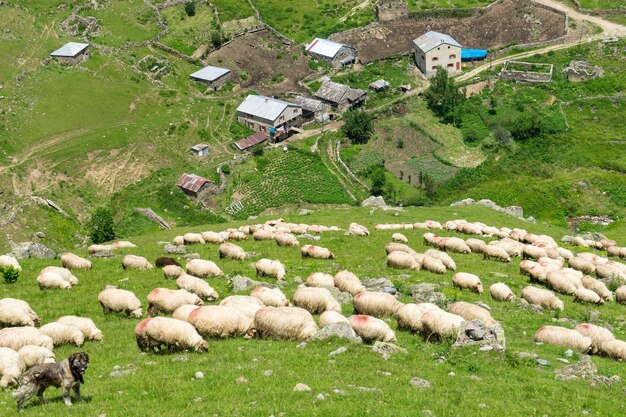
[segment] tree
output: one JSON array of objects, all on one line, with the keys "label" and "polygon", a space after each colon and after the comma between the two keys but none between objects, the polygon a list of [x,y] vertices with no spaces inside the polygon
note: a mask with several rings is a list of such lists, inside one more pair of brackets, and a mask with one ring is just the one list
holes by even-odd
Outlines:
[{"label": "tree", "polygon": [[426,100],[429,107],[446,123],[454,123],[459,125],[462,117],[462,112],[465,99],[464,95],[455,84],[454,79],[450,78],[447,71],[443,67],[438,67],[436,74],[431,80],[431,84],[424,94]]},{"label": "tree", "polygon": [[211,31],[211,42],[214,47],[217,48],[221,46],[224,40],[221,31],[218,29],[216,29]]},{"label": "tree", "polygon": [[371,136],[372,132],[372,116],[363,111],[357,110],[353,110],[345,113],[345,123],[342,129],[344,134],[346,135],[353,144],[362,144],[367,143]]},{"label": "tree", "polygon": [[371,195],[375,196],[379,196],[383,194],[383,190],[386,183],[385,170],[384,166],[380,165],[373,168],[370,174],[370,178],[372,183],[370,191]]},{"label": "tree", "polygon": [[15,268],[12,266],[0,266],[0,274],[3,275],[4,282],[8,284],[13,283],[17,281],[19,277],[19,270]]},{"label": "tree", "polygon": [[195,16],[196,12],[196,5],[194,1],[190,1],[186,3],[185,4],[184,8],[186,13],[189,17],[191,17]]},{"label": "tree", "polygon": [[93,213],[90,225],[90,236],[93,243],[98,244],[113,240],[116,236],[114,229],[114,225],[112,213],[108,208],[100,207]]}]

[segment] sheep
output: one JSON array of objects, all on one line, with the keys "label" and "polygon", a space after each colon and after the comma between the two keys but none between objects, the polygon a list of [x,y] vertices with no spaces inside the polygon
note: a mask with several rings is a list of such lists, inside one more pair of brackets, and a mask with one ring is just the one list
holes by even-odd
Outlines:
[{"label": "sheep", "polygon": [[17,351],[20,356],[25,364],[26,368],[30,368],[34,366],[42,364],[53,363],[56,361],[55,354],[50,350],[44,347],[32,345],[26,345],[21,348]]},{"label": "sheep", "polygon": [[599,349],[601,353],[611,358],[621,361],[626,361],[626,342],[621,340],[609,340],[605,341],[600,345]]},{"label": "sheep", "polygon": [[324,288],[308,287],[302,287],[304,288],[299,288],[294,292],[293,299],[295,305],[305,309],[314,314],[330,310],[340,312],[341,310],[341,305],[332,295],[329,290]]},{"label": "sheep", "polygon": [[102,290],[98,295],[98,299],[103,309],[103,314],[108,314],[112,312],[123,312],[127,314],[127,316],[134,318],[141,318],[142,314],[141,302],[135,295],[133,292],[125,290],[113,288]]},{"label": "sheep", "polygon": [[482,235],[482,228],[474,224],[470,223],[466,223],[462,225],[461,226],[459,230],[459,231],[465,234],[478,235]]},{"label": "sheep", "polygon": [[536,246],[530,245],[526,245],[523,249],[522,255],[524,260],[525,259],[537,259],[541,257],[546,257],[548,256],[545,249]]},{"label": "sheep", "polygon": [[0,388],[5,389],[17,385],[19,377],[26,370],[26,366],[20,355],[12,349],[0,347],[0,373],[1,377],[0,382]]},{"label": "sheep", "polygon": [[195,244],[204,244],[205,242],[201,234],[199,233],[187,233],[183,235],[184,244],[186,245]]},{"label": "sheep", "polygon": [[182,235],[178,236],[177,236],[172,239],[172,244],[176,246],[180,246],[185,244],[184,239]]},{"label": "sheep", "polygon": [[595,273],[598,278],[609,279],[617,279],[626,280],[626,274],[617,267],[613,265],[602,264],[600,265],[596,265],[596,269]]},{"label": "sheep", "polygon": [[492,245],[486,245],[483,251],[483,256],[485,260],[493,258],[499,261],[505,262],[509,263],[511,260],[509,254],[505,250],[500,247]]},{"label": "sheep", "polygon": [[134,248],[136,247],[136,245],[129,241],[117,241],[112,244],[115,249],[119,249]]},{"label": "sheep", "polygon": [[211,231],[206,231],[201,233],[201,237],[205,243],[219,244],[224,243],[224,239],[219,233]]},{"label": "sheep", "polygon": [[404,269],[419,270],[423,266],[419,263],[414,255],[409,253],[399,251],[395,251],[388,254],[386,263],[388,267],[400,269]]},{"label": "sheep", "polygon": [[153,266],[146,258],[134,255],[125,255],[122,259],[122,263],[123,269],[132,269],[147,270],[153,268]]},{"label": "sheep", "polygon": [[423,332],[428,338],[433,335],[440,337],[456,337],[459,327],[464,320],[461,316],[438,309],[433,309],[425,312],[422,316],[421,321],[422,319]]},{"label": "sheep", "polygon": [[258,310],[254,318],[254,326],[256,330],[256,335],[261,338],[292,339],[304,341],[310,339],[319,330],[311,314],[307,310],[297,307],[271,307],[267,306]]},{"label": "sheep", "polygon": [[586,274],[590,274],[594,273],[596,268],[594,264],[582,258],[574,257],[570,259],[569,258],[568,263],[569,267],[580,271]]},{"label": "sheep", "polygon": [[201,299],[205,301],[213,301],[218,299],[219,295],[208,283],[201,279],[187,274],[184,274],[176,279],[176,284],[179,289],[183,289],[195,294]]},{"label": "sheep", "polygon": [[262,230],[258,230],[253,233],[253,239],[256,241],[262,241],[273,240],[275,236],[276,233],[270,230],[266,230],[260,229]]},{"label": "sheep", "polygon": [[252,234],[252,233],[250,225],[241,225],[237,230],[242,233],[246,235]]},{"label": "sheep", "polygon": [[12,267],[21,273],[22,269],[19,263],[16,258],[8,255],[0,255],[0,267]]},{"label": "sheep", "polygon": [[502,249],[511,257],[518,257],[522,256],[522,252],[525,245],[511,239],[507,238],[499,241],[493,241],[488,244],[488,246],[494,246],[498,247]]},{"label": "sheep", "polygon": [[39,274],[37,278],[37,282],[40,288],[43,289],[57,288],[64,289],[71,289],[71,284],[63,278],[61,274],[54,272],[45,272]]},{"label": "sheep", "polygon": [[428,233],[423,234],[423,238],[425,245],[438,246],[442,238],[430,232]]},{"label": "sheep", "polygon": [[392,243],[388,243],[385,247],[385,250],[387,255],[393,252],[404,252],[410,254],[414,254],[417,252],[406,245],[406,244],[394,242],[390,242]]},{"label": "sheep", "polygon": [[298,246],[301,244],[300,243],[294,235],[290,233],[277,233],[274,237],[274,239],[279,247],[289,247]]},{"label": "sheep", "polygon": [[531,304],[538,305],[544,308],[563,311],[564,309],[564,305],[562,301],[555,296],[555,294],[548,290],[543,289],[531,286],[528,286],[522,289],[521,297]]},{"label": "sheep", "polygon": [[483,240],[472,238],[470,238],[465,240],[465,242],[470,249],[472,253],[483,253],[484,249],[487,245]]},{"label": "sheep", "polygon": [[334,255],[331,251],[326,248],[321,247],[313,245],[305,245],[301,247],[301,254],[304,259],[308,257],[318,259],[335,259]]},{"label": "sheep", "polygon": [[558,253],[558,255],[568,261],[574,257],[574,254],[569,250],[561,247],[557,247],[556,249]]},{"label": "sheep", "polygon": [[353,295],[365,290],[365,288],[358,277],[350,271],[345,270],[337,272],[334,278],[334,285],[342,292],[347,292]]},{"label": "sheep", "polygon": [[403,229],[403,225],[399,224],[376,224],[375,226],[375,230],[401,230]]},{"label": "sheep", "polygon": [[194,326],[187,322],[171,318],[157,317],[145,319],[138,324],[135,329],[135,333],[138,346],[142,351],[158,351],[161,346],[165,346],[168,351],[184,349],[192,349],[198,352],[206,351],[209,348],[207,342],[199,335]]},{"label": "sheep", "polygon": [[173,258],[171,257],[158,257],[155,262],[155,266],[159,268],[163,268],[167,266],[175,266],[182,267],[182,265]]},{"label": "sheep", "polygon": [[575,330],[565,328],[556,326],[543,326],[537,330],[534,336],[534,341],[540,343],[545,343],[561,347],[573,349],[585,353],[591,349],[592,339],[584,336]]},{"label": "sheep", "polygon": [[438,259],[434,258],[430,256],[424,256],[420,257],[417,257],[417,259],[421,259],[421,262],[417,262],[421,264],[421,268],[430,272],[438,274],[444,274],[447,270],[444,264]]},{"label": "sheep", "polygon": [[247,256],[244,250],[240,246],[227,242],[224,243],[219,246],[219,255],[220,259],[226,258],[238,260],[243,261],[245,260]]},{"label": "sheep", "polygon": [[615,299],[618,303],[622,304],[626,304],[626,285],[622,285],[616,289],[615,294]]},{"label": "sheep", "polygon": [[200,307],[194,304],[185,304],[178,307],[173,311],[172,316],[173,318],[184,321],[189,322],[188,319],[190,313],[196,309]]},{"label": "sheep", "polygon": [[95,245],[90,245],[88,248],[88,253],[91,255],[96,254],[102,252],[112,251],[116,249],[113,245],[109,245],[93,244]]},{"label": "sheep", "polygon": [[497,324],[497,321],[493,318],[488,310],[475,304],[460,301],[454,303],[449,306],[448,311],[453,314],[455,314],[462,317],[466,320],[481,320],[486,326],[491,327]]},{"label": "sheep", "polygon": [[554,259],[547,257],[542,257],[537,260],[537,263],[545,268],[550,271],[552,271],[560,269],[564,267],[563,259]]},{"label": "sheep", "polygon": [[185,270],[182,267],[174,265],[167,265],[162,268],[164,276],[167,279],[172,279],[177,278],[185,274]]},{"label": "sheep", "polygon": [[602,249],[606,250],[611,247],[615,247],[617,245],[617,241],[605,238],[603,239],[601,239],[598,243],[601,245]]},{"label": "sheep", "polygon": [[237,295],[232,295],[225,298],[221,301],[219,305],[227,305],[231,302],[235,302],[251,304],[258,305],[262,307],[265,304],[258,298],[253,296]]},{"label": "sheep", "polygon": [[424,252],[426,256],[437,259],[444,265],[446,269],[451,270],[456,270],[456,263],[447,253],[443,252],[433,249],[429,249]]},{"label": "sheep", "polygon": [[606,301],[613,301],[613,296],[612,292],[608,289],[604,283],[590,276],[586,275],[582,277],[581,282],[584,288],[588,289],[593,291]]},{"label": "sheep", "polygon": [[626,278],[626,264],[624,264],[620,262],[609,260],[608,260],[606,264],[606,265],[615,267],[616,268],[621,271],[624,275]]},{"label": "sheep", "polygon": [[426,303],[414,304],[410,303],[404,305],[397,310],[396,314],[398,325],[398,329],[406,329],[415,332],[422,332],[423,330],[422,316],[428,311],[440,309],[439,307],[431,303]]},{"label": "sheep", "polygon": [[548,286],[559,293],[571,295],[576,291],[577,287],[572,280],[569,279],[568,275],[563,273],[560,271],[550,271],[547,275],[547,282]]},{"label": "sheep", "polygon": [[88,260],[71,253],[67,252],[62,254],[60,259],[63,267],[69,269],[92,269],[92,263]]},{"label": "sheep", "polygon": [[238,240],[236,241],[246,240],[247,238],[247,234],[237,230],[232,230],[234,231],[230,231],[227,236],[227,239],[232,240]]},{"label": "sheep", "polygon": [[0,327],[6,327],[34,326],[39,323],[39,319],[37,315],[25,301],[8,298],[4,299],[0,299]]},{"label": "sheep", "polygon": [[359,315],[354,315],[349,318],[350,323],[353,329],[356,333],[359,336],[366,342],[380,341],[385,342],[391,342],[393,343],[397,341],[395,334],[386,322],[377,318],[366,315],[358,314]]},{"label": "sheep", "polygon": [[354,311],[358,314],[363,314],[378,317],[385,317],[394,315],[403,304],[397,300],[394,296],[388,293],[380,292],[362,291],[354,296],[353,304],[354,306]]},{"label": "sheep", "polygon": [[263,258],[256,262],[255,265],[257,276],[265,276],[274,277],[280,281],[284,280],[286,273],[285,267],[280,261]]},{"label": "sheep", "polygon": [[459,238],[454,237],[450,237],[445,239],[444,244],[444,249],[451,252],[467,254],[471,252],[470,247],[466,244],[464,240]]},{"label": "sheep", "polygon": [[532,266],[529,271],[528,274],[530,277],[530,281],[545,284],[547,283],[547,275],[550,271],[544,267],[538,264]]},{"label": "sheep", "polygon": [[523,275],[529,275],[532,268],[539,265],[538,263],[533,261],[527,260],[522,260],[519,265],[520,273]]},{"label": "sheep", "polygon": [[48,266],[42,269],[41,273],[54,272],[60,274],[62,278],[66,281],[72,286],[78,285],[79,281],[77,277],[73,275],[69,269],[55,266]]},{"label": "sheep", "polygon": [[171,313],[178,307],[185,304],[203,305],[203,301],[195,294],[183,289],[174,290],[163,288],[155,288],[149,293],[147,298],[148,302],[147,312],[150,316],[154,316],[160,313]]},{"label": "sheep", "polygon": [[23,311],[31,318],[36,325],[40,324],[39,323],[39,318],[37,314],[30,306],[27,302],[19,299],[11,298],[4,298],[0,300],[0,307],[9,306],[19,307]]},{"label": "sheep", "polygon": [[319,324],[320,328],[323,328],[333,323],[343,322],[350,324],[350,321],[344,316],[341,313],[333,311],[325,311],[320,315]]},{"label": "sheep", "polygon": [[334,287],[334,277],[329,274],[321,272],[315,272],[308,276],[306,281],[306,285],[312,287]]},{"label": "sheep", "polygon": [[39,328],[39,332],[52,338],[54,346],[66,344],[73,344],[80,348],[84,342],[85,338],[80,328],[74,325],[56,322],[52,322],[44,325]]},{"label": "sheep", "polygon": [[188,321],[195,327],[202,336],[213,338],[227,338],[237,336],[252,337],[254,334],[253,319],[245,315],[237,309],[229,306],[204,306],[196,309],[191,312],[188,317]]},{"label": "sheep", "polygon": [[606,247],[608,257],[623,257],[622,254],[622,250],[625,249],[617,246],[611,246],[607,248]]},{"label": "sheep", "polygon": [[426,220],[425,223],[428,228],[429,229],[433,229],[442,230],[443,228],[443,226],[439,222],[431,220]]},{"label": "sheep", "polygon": [[401,243],[406,244],[408,243],[408,239],[403,234],[399,233],[394,233],[391,237],[393,242]]},{"label": "sheep", "polygon": [[468,289],[481,295],[483,291],[483,285],[478,276],[468,273],[460,272],[453,275],[452,280],[455,287],[462,289]]},{"label": "sheep", "polygon": [[37,329],[33,327],[12,327],[8,328],[0,329],[0,347],[10,348],[17,351],[24,346],[31,345],[41,346],[53,351],[54,346],[53,341],[50,337],[43,334]]},{"label": "sheep", "polygon": [[351,223],[346,233],[346,234],[365,237],[363,236],[369,236],[369,232],[367,228],[363,226],[356,223]]},{"label": "sheep", "polygon": [[506,284],[502,283],[495,283],[490,286],[490,293],[492,298],[496,301],[512,301],[515,297],[512,291]]},{"label": "sheep", "polygon": [[581,258],[596,265],[602,265],[607,263],[608,259],[589,252],[581,252],[577,254],[577,257]]},{"label": "sheep", "polygon": [[593,291],[585,288],[580,288],[575,290],[573,294],[574,296],[574,300],[579,302],[595,304],[602,305],[604,304],[604,300],[597,294]]},{"label": "sheep", "polygon": [[592,350],[594,353],[599,351],[601,344],[606,341],[615,340],[615,337],[611,331],[603,327],[598,326],[588,323],[583,323],[576,326],[575,330],[582,335],[591,339],[592,341]]},{"label": "sheep", "polygon": [[79,328],[87,340],[99,341],[103,340],[103,332],[97,328],[94,322],[89,318],[70,315],[66,316],[63,316],[57,319],[57,322],[61,323],[75,326]]},{"label": "sheep", "polygon": [[255,315],[258,310],[264,307],[263,303],[257,304],[253,304],[236,300],[225,300],[225,302],[220,303],[220,305],[233,307],[239,311],[246,316],[253,320]]},{"label": "sheep", "polygon": [[222,271],[214,262],[208,260],[196,259],[188,261],[185,267],[188,274],[201,278],[220,276],[224,275]]},{"label": "sheep", "polygon": [[291,304],[283,292],[278,288],[269,288],[262,286],[260,286],[252,290],[251,296],[255,297],[262,301],[264,305],[269,306],[279,307],[284,306],[288,306]]}]

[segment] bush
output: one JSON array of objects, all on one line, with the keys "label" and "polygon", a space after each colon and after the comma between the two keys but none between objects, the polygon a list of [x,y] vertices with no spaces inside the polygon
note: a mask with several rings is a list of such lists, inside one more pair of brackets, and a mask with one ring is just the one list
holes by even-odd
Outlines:
[{"label": "bush", "polygon": [[426,101],[431,110],[440,117],[444,123],[452,123],[459,126],[463,115],[463,111],[465,100],[465,96],[456,85],[454,80],[449,76],[447,71],[443,67],[438,67],[436,74],[431,80],[431,84],[424,93]]},{"label": "bush", "polygon": [[264,152],[264,148],[262,144],[257,144],[252,147],[252,155],[255,156],[263,156]]},{"label": "bush", "polygon": [[8,284],[14,283],[18,280],[19,276],[19,270],[18,270],[12,266],[8,266],[2,267],[0,265],[0,274],[2,274],[4,279],[4,282]]},{"label": "bush", "polygon": [[385,168],[382,166],[377,166],[372,169],[370,175],[371,183],[372,183],[370,191],[371,195],[376,196],[381,196],[385,187],[386,183],[385,172]]},{"label": "bush", "polygon": [[345,113],[345,124],[342,129],[344,134],[346,135],[353,144],[363,144],[368,142],[372,133],[372,116],[365,112],[358,110],[353,110]]},{"label": "bush", "polygon": [[96,210],[92,216],[90,224],[90,236],[93,243],[98,244],[113,240],[116,236],[114,229],[114,225],[112,212],[107,208],[101,207]]},{"label": "bush", "polygon": [[213,30],[211,33],[211,41],[212,45],[216,48],[220,47],[224,41],[222,34],[219,30]]},{"label": "bush", "polygon": [[190,1],[186,3],[185,4],[184,8],[187,15],[187,16],[191,17],[195,16],[196,12],[196,5],[194,1]]},{"label": "bush", "polygon": [[231,173],[231,169],[229,165],[223,165],[221,169],[221,172],[226,175],[230,174]]}]

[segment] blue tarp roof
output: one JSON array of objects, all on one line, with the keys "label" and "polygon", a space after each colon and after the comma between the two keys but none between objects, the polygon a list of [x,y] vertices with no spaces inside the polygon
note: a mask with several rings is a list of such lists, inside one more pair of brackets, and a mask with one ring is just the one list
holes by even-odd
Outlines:
[{"label": "blue tarp roof", "polygon": [[461,59],[463,60],[478,59],[483,59],[487,56],[488,52],[488,50],[476,49],[467,49],[463,48],[461,51]]}]

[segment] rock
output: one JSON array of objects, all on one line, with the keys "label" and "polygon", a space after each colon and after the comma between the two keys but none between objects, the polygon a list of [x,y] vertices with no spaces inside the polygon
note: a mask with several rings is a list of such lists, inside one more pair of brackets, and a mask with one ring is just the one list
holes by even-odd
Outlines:
[{"label": "rock", "polygon": [[448,373],[448,377],[449,376],[453,377],[456,376],[456,373],[452,371]]},{"label": "rock", "polygon": [[197,253],[191,253],[187,255],[184,257],[188,260],[199,259],[201,259],[201,256]]},{"label": "rock", "polygon": [[371,196],[362,202],[361,205],[363,207],[372,207],[381,208],[383,209],[388,207],[383,198],[384,197],[378,196]]},{"label": "rock", "polygon": [[273,371],[271,370],[265,370],[263,373],[264,376],[271,376],[273,375]]},{"label": "rock", "polygon": [[112,285],[106,285],[104,289],[115,289],[119,287]]},{"label": "rock", "polygon": [[421,411],[423,412],[422,413],[427,416],[432,417],[434,417],[434,415],[430,410],[426,409],[425,409]]},{"label": "rock", "polygon": [[550,361],[543,359],[540,358],[536,359],[537,363],[542,366],[549,366],[551,365]]},{"label": "rock", "polygon": [[[457,338],[453,346],[456,347],[461,347],[471,345],[478,345],[480,349],[484,351],[489,350],[495,350],[499,352],[503,352],[506,345],[506,341],[503,328],[499,323],[488,328],[481,320],[468,320],[463,322],[462,322],[457,334]],[[490,346],[490,348],[485,348],[485,346]]]},{"label": "rock", "polygon": [[299,343],[296,347],[297,349],[301,349],[305,347],[306,347],[307,343],[306,342],[303,342]]},{"label": "rock", "polygon": [[265,282],[257,281],[251,279],[247,277],[239,275],[235,275],[228,281],[228,285],[229,285],[233,292],[249,292],[256,287],[263,286],[271,288],[275,287],[277,285],[270,284]]},{"label": "rock", "polygon": [[471,379],[475,381],[481,381],[481,378],[478,376],[474,374],[472,374],[468,377]]},{"label": "rock", "polygon": [[376,371],[379,373],[385,376],[391,376],[392,374],[391,372],[383,371]]},{"label": "rock", "polygon": [[172,359],[172,362],[185,362],[189,360],[188,356],[186,355],[181,355]]},{"label": "rock", "polygon": [[194,374],[194,378],[200,380],[198,379],[203,379],[204,377],[204,376],[203,372],[199,371],[198,371]]},{"label": "rock", "polygon": [[303,281],[301,277],[297,276],[296,275],[293,280],[295,284],[303,284]]},{"label": "rock", "polygon": [[478,406],[478,407],[482,409],[487,408],[487,405],[483,403],[479,403]]},{"label": "rock", "polygon": [[608,377],[600,375],[594,375],[592,378],[590,386],[595,386],[598,384],[603,384],[607,386],[608,387],[612,386],[614,384],[619,383],[621,382],[621,378],[617,375],[613,375],[612,377]]},{"label": "rock", "polygon": [[471,198],[467,198],[450,204],[451,207],[458,206],[467,205],[471,205],[475,204],[475,200]]},{"label": "rock", "polygon": [[590,323],[598,322],[599,320],[600,315],[598,311],[594,310],[590,310],[588,314],[588,319]]},{"label": "rock", "polygon": [[493,310],[491,308],[491,307],[484,303],[479,301],[478,300],[475,304],[489,311]]},{"label": "rock", "polygon": [[347,348],[345,347],[341,347],[333,351],[328,354],[329,356],[333,356],[341,354],[347,351]]},{"label": "rock", "polygon": [[581,359],[578,363],[570,365],[565,366],[555,371],[558,375],[573,376],[579,378],[586,379],[590,379],[597,374],[597,368],[591,359],[591,357],[587,355],[582,355]]},{"label": "rock", "polygon": [[539,314],[543,314],[543,309],[542,307],[538,305],[532,304],[530,306],[533,312]]},{"label": "rock", "polygon": [[56,256],[56,252],[42,244],[38,243],[29,242],[17,243],[11,242],[11,252],[8,254],[18,259],[27,259],[31,258],[42,259],[54,259]]},{"label": "rock", "polygon": [[333,393],[339,395],[345,395],[345,391],[340,389],[336,389],[336,388],[332,390]]},{"label": "rock", "polygon": [[438,291],[439,286],[437,284],[427,283],[421,283],[411,286],[410,289],[411,297],[415,303],[432,303],[436,304],[440,306],[444,306],[446,299],[445,295],[442,292]]},{"label": "rock", "polygon": [[382,277],[377,278],[369,279],[361,281],[368,291],[382,292],[385,287],[389,288],[393,288],[394,291],[396,291],[393,283],[389,279]]},{"label": "rock", "polygon": [[353,297],[350,293],[346,292],[341,292],[338,288],[334,287],[323,287],[326,288],[337,301],[342,304],[352,304],[353,300]]},{"label": "rock", "polygon": [[431,386],[430,382],[424,379],[416,377],[413,377],[409,382],[410,384],[419,388],[428,388]]},{"label": "rock", "polygon": [[518,356],[522,359],[537,359],[538,357],[538,355],[534,353],[532,353],[521,351],[522,352],[518,352]]},{"label": "rock", "polygon": [[377,341],[372,345],[371,350],[377,353],[385,360],[389,359],[392,355],[399,352],[407,354],[409,352],[405,349],[400,347],[392,343]]},{"label": "rock", "polygon": [[556,360],[563,363],[568,364],[570,363],[570,361],[566,359],[562,358],[557,358]]},{"label": "rock", "polygon": [[564,352],[564,353],[566,357],[572,357],[573,355],[573,350],[571,349],[569,349]]},{"label": "rock", "polygon": [[109,376],[114,378],[121,377],[132,374],[136,371],[135,370],[134,368],[121,369],[121,367],[118,366],[114,367],[114,371],[109,374]]},{"label": "rock", "polygon": [[312,340],[325,340],[330,338],[335,337],[348,340],[355,343],[362,343],[362,339],[358,336],[356,334],[349,323],[343,322],[335,322],[337,323],[332,323],[320,330],[313,336]]},{"label": "rock", "polygon": [[310,234],[307,233],[303,234],[297,235],[297,238],[300,239],[306,239],[315,241],[319,241],[321,238],[321,236],[317,236]]},{"label": "rock", "polygon": [[185,254],[186,252],[186,246],[184,245],[178,245],[168,244],[163,248],[163,252],[166,254]]},{"label": "rock", "polygon": [[94,253],[90,255],[93,258],[110,258],[115,256],[112,250],[102,250],[104,251],[99,251]]},{"label": "rock", "polygon": [[301,209],[298,214],[300,216],[304,216],[309,215],[314,212],[313,211],[308,209]]},{"label": "rock", "polygon": [[298,392],[304,392],[311,391],[311,388],[305,384],[301,383],[299,383],[294,386],[293,391]]},{"label": "rock", "polygon": [[127,277],[125,278],[121,278],[123,279],[118,280],[118,282],[124,282],[129,281],[129,278]]},{"label": "rock", "polygon": [[465,334],[471,339],[475,341],[482,340],[485,338],[486,333],[482,322],[477,323],[471,322],[465,327]]},{"label": "rock", "polygon": [[521,308],[526,309],[530,307],[530,303],[528,303],[525,299],[521,298],[519,299],[518,300],[518,306]]},{"label": "rock", "polygon": [[321,393],[316,396],[317,399],[322,401],[325,400],[325,396]]},{"label": "rock", "polygon": [[248,380],[243,376],[241,376],[237,378],[236,381],[237,384],[243,384],[248,383]]},{"label": "rock", "polygon": [[366,392],[377,392],[381,393],[383,392],[381,389],[369,387],[359,386],[357,386],[353,384],[348,384],[348,386],[355,389],[359,391]]},{"label": "rock", "polygon": [[484,345],[486,346],[482,346],[479,350],[480,351],[490,351],[494,349],[493,346],[489,345]]},{"label": "rock", "polygon": [[44,239],[45,237],[45,236],[44,232],[40,231],[39,231],[35,233],[34,236],[40,239]]}]

